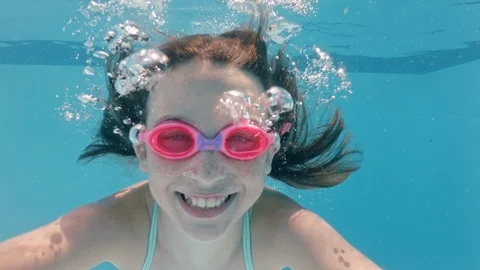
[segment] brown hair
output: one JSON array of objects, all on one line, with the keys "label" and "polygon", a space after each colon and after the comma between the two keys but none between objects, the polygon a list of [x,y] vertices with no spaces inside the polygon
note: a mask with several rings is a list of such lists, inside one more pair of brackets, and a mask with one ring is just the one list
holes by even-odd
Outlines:
[{"label": "brown hair", "polygon": [[[267,51],[267,45],[262,38],[264,23],[255,31],[250,28],[240,28],[215,36],[204,34],[173,38],[157,48],[169,58],[168,68],[194,60],[207,60],[212,62],[233,65],[258,77],[266,90],[275,85],[285,89],[294,97],[295,105],[291,112],[283,114],[275,124],[274,129],[278,130],[283,124],[289,122],[292,126],[289,132],[281,135],[281,147],[273,159],[271,172],[269,176],[296,188],[330,187],[340,183],[351,173],[359,168],[359,151],[348,149],[349,137],[344,130],[344,121],[337,110],[331,120],[325,125],[316,125],[310,129],[306,108],[302,101],[302,97],[298,90],[295,76],[288,68],[282,48],[273,59],[269,62]],[[146,106],[149,93],[144,89],[139,89],[121,97],[115,89],[115,78],[106,75],[109,92],[109,96],[101,125],[94,142],[87,146],[78,159],[88,161],[107,154],[114,154],[122,156],[135,156],[134,148],[128,137],[132,123],[125,123],[122,119],[129,119],[134,123],[146,123]],[[130,54],[125,52],[120,52],[109,57],[106,63],[106,72],[114,74],[119,62]],[[120,131],[114,133],[114,129]]]}]

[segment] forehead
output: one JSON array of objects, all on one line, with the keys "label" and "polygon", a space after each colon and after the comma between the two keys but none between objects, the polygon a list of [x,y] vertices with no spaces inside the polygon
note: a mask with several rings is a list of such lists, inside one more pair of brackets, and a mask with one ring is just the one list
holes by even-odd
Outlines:
[{"label": "forehead", "polygon": [[171,118],[176,118],[184,120],[199,128],[209,129],[218,129],[232,122],[234,117],[228,113],[217,109],[221,103],[220,101],[224,93],[231,90],[236,90],[248,95],[254,100],[259,97],[263,91],[263,87],[257,78],[235,67],[222,65],[216,65],[209,62],[191,62],[165,72],[162,77],[155,78],[150,91],[150,97],[148,103],[148,113],[147,126],[151,127],[160,121]]}]

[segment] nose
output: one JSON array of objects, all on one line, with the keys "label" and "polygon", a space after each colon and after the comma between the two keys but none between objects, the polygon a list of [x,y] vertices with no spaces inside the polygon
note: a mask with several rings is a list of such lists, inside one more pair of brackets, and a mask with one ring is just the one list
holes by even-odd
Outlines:
[{"label": "nose", "polygon": [[220,160],[220,153],[216,151],[200,151],[193,157],[190,169],[190,177],[195,180],[200,184],[205,186],[209,186],[213,185],[216,181],[224,179],[227,176],[226,169]]}]

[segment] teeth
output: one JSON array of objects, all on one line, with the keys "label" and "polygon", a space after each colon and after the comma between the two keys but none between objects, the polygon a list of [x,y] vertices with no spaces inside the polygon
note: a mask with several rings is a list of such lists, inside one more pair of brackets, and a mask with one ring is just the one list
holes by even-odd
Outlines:
[{"label": "teeth", "polygon": [[217,197],[212,197],[208,198],[200,197],[190,196],[183,194],[182,195],[183,198],[190,206],[205,209],[209,209],[218,207],[224,204],[226,200],[229,196]]}]

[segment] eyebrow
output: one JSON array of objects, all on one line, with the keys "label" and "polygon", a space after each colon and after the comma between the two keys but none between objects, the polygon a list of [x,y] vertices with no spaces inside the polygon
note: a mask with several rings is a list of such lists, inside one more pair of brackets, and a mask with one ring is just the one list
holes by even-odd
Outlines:
[{"label": "eyebrow", "polygon": [[[165,121],[171,120],[178,121],[185,123],[193,127],[198,130],[199,130],[192,120],[181,116],[171,115],[166,115],[161,117],[156,120],[155,121],[152,127],[153,128]],[[256,120],[258,119],[251,119],[249,120],[255,123],[253,124],[260,125],[260,123]],[[233,122],[222,127],[222,129],[228,126],[233,123]]]},{"label": "eyebrow", "polygon": [[152,127],[155,127],[161,123],[168,120],[173,120],[183,122],[191,126],[196,128],[196,124],[195,126],[193,122],[189,119],[184,117],[171,115],[166,115],[161,117],[156,120],[155,121]]}]

